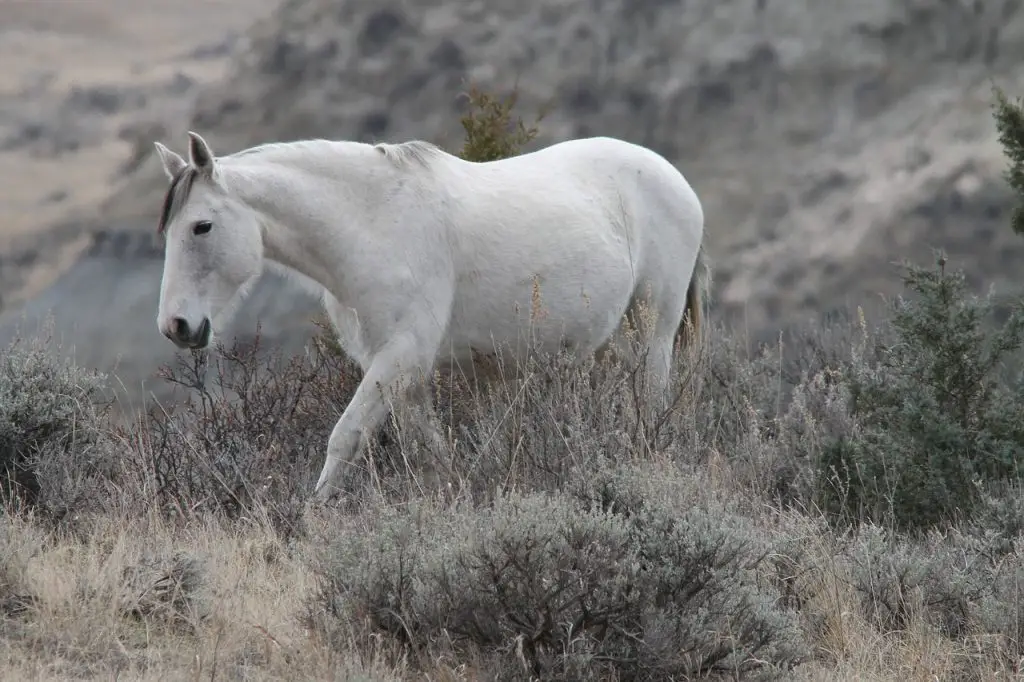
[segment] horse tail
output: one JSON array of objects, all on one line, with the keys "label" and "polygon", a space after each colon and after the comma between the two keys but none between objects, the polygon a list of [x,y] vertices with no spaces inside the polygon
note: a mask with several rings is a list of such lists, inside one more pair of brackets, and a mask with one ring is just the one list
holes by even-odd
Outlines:
[{"label": "horse tail", "polygon": [[691,346],[700,341],[703,327],[705,314],[704,309],[707,303],[712,276],[712,272],[703,241],[699,247],[696,261],[687,292],[685,313],[680,323],[678,334],[683,337],[683,345]]}]

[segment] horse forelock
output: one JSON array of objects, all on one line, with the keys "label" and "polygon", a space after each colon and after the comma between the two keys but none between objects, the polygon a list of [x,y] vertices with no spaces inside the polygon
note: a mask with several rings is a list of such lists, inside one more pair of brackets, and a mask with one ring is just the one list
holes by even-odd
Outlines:
[{"label": "horse forelock", "polygon": [[191,166],[186,166],[173,179],[165,195],[158,224],[157,233],[160,234],[164,233],[168,224],[180,211],[190,194],[196,178],[198,174],[198,170]]}]

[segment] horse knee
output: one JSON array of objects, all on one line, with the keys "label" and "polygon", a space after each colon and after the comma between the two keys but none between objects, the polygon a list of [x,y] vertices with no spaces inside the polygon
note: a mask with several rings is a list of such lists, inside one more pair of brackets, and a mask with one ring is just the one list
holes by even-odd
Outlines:
[{"label": "horse knee", "polygon": [[359,453],[361,440],[363,436],[362,430],[348,421],[343,414],[332,430],[327,443],[327,457],[328,463],[347,463],[355,460]]}]

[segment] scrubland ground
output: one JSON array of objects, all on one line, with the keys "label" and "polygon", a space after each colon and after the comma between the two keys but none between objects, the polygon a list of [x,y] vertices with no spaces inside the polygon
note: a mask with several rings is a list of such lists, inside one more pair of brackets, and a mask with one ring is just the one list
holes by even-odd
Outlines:
[{"label": "scrubland ground", "polygon": [[[0,354],[0,450],[4,522],[0,529],[0,675],[3,679],[604,680],[727,679],[848,680],[986,680],[1018,678],[1024,661],[1022,452],[1024,448],[1024,305],[970,295],[963,276],[940,257],[932,267],[907,266],[906,293],[877,321],[855,314],[757,350],[731,329],[712,325],[699,346],[680,349],[672,407],[655,410],[640,368],[586,358],[534,356],[515,364],[498,358],[486,383],[464,376],[438,377],[434,385],[445,444],[434,446],[402,409],[376,435],[337,505],[308,505],[330,431],[352,394],[360,373],[326,337],[317,338],[304,356],[282,358],[255,343],[182,356],[163,378],[181,388],[182,402],[152,407],[126,423],[112,416],[117,382],[59,360],[48,338],[20,340]],[[512,154],[534,129],[511,122],[503,105],[476,95],[462,155],[471,159]],[[1003,109],[1008,155],[1024,168],[1024,110]],[[1024,172],[1010,180],[1024,194]]]},{"label": "scrubland ground", "polygon": [[908,269],[908,295],[880,325],[854,317],[754,354],[728,329],[712,328],[701,350],[681,350],[675,403],[667,414],[651,411],[641,371],[607,362],[574,368],[567,358],[536,358],[499,368],[490,384],[442,378],[436,385],[448,446],[434,451],[402,412],[383,429],[340,503],[320,509],[307,505],[328,434],[358,379],[356,369],[323,338],[302,358],[281,358],[254,346],[221,348],[209,356],[186,355],[165,374],[191,397],[176,408],[157,406],[128,425],[114,425],[105,408],[105,380],[68,364],[55,364],[44,339],[13,345],[0,361],[0,449],[11,477],[0,546],[0,624],[3,679],[603,679],[991,680],[1017,678],[1024,653],[1020,590],[1024,517],[1018,472],[1024,392],[1012,373],[1024,336],[1024,318],[1014,309],[1000,326],[985,322],[988,302],[968,296],[961,277],[940,266]]}]

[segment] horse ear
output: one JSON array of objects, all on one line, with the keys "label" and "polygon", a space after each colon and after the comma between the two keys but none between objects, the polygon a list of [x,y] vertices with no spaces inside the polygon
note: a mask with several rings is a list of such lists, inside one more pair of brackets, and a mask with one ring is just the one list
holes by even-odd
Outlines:
[{"label": "horse ear", "polygon": [[197,133],[189,131],[189,148],[190,162],[195,168],[208,177],[212,177],[215,157],[206,141]]},{"label": "horse ear", "polygon": [[169,179],[173,180],[188,164],[181,156],[169,149],[158,141],[154,141],[154,145],[157,151],[163,166],[165,172]]}]

